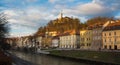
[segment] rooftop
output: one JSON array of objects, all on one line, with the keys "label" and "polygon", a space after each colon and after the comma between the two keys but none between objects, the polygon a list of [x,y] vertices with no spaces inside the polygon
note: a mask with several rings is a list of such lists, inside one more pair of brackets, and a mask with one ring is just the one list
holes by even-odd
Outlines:
[{"label": "rooftop", "polygon": [[106,27],[105,27],[103,31],[116,30],[120,30],[120,20],[118,20],[116,21],[111,23]]}]

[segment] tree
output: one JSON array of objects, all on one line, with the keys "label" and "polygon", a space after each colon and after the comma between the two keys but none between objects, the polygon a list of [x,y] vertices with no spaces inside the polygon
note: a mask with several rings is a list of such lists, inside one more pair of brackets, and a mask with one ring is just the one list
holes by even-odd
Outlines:
[{"label": "tree", "polygon": [[[72,30],[79,30],[80,26],[80,20],[77,18],[68,17],[64,17],[61,19],[50,20],[46,26],[42,27],[40,27],[36,33],[37,34],[41,33],[45,33],[46,31],[47,30],[48,32],[55,31],[62,33],[65,31]],[[46,28],[47,28],[48,29],[46,29]]]},{"label": "tree", "polygon": [[0,44],[1,48],[7,47],[8,44],[5,42],[5,38],[8,34],[9,30],[9,28],[7,24],[8,23],[7,18],[6,18],[4,13],[0,13]]},{"label": "tree", "polygon": [[87,20],[86,24],[89,25],[93,25],[97,23],[104,23],[110,20],[115,20],[114,17],[109,18],[111,17],[95,17],[93,18],[92,18],[88,20]]}]

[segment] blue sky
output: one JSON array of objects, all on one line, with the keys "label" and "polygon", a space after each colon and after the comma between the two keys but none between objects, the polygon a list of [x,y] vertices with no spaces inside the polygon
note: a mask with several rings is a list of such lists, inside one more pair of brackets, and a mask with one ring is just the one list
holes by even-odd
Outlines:
[{"label": "blue sky", "polygon": [[107,16],[111,17],[120,18],[120,0],[0,0],[0,12],[4,12],[7,16],[9,22],[10,30],[10,35],[11,37],[16,36],[20,36],[29,35],[35,33],[40,26],[44,26],[45,25],[51,20],[58,18],[58,16],[61,10],[63,11],[64,16],[75,17],[79,18],[82,21],[80,22],[84,22],[88,19],[97,16]]}]

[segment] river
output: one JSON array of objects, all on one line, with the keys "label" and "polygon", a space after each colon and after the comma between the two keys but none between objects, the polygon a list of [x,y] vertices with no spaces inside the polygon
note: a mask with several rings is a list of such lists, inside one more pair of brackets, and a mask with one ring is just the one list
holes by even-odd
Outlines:
[{"label": "river", "polygon": [[35,54],[20,52],[13,52],[11,53],[18,57],[27,61],[31,62],[36,65],[91,65],[89,64],[83,63],[76,61],[71,60],[62,58],[50,56],[48,55],[39,54]]}]

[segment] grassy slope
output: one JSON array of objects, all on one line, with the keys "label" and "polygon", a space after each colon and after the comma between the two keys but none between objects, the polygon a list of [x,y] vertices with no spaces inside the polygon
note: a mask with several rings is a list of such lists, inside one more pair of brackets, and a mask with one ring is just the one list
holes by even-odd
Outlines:
[{"label": "grassy slope", "polygon": [[68,57],[77,58],[84,59],[93,60],[106,62],[119,63],[120,63],[120,52],[104,52],[90,51],[86,51],[72,50],[73,51],[69,50],[64,50],[60,51],[54,50],[55,51],[50,51],[51,54],[55,55]]}]

